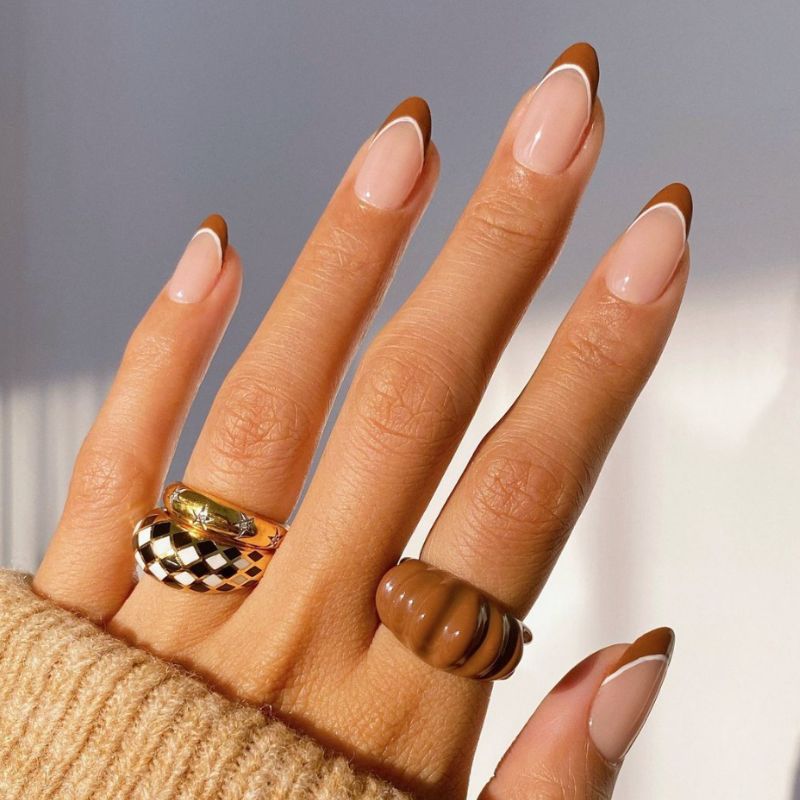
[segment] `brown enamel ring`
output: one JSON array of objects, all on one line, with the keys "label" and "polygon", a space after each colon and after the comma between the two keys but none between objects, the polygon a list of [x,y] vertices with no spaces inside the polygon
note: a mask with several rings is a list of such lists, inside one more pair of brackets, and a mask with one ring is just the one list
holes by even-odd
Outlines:
[{"label": "brown enamel ring", "polygon": [[532,640],[531,632],[520,620],[501,608],[499,604],[472,585],[447,572],[415,559],[405,559],[385,574],[376,592],[376,605],[380,620],[402,644],[427,664],[460,676],[481,680],[497,680],[509,677],[521,659],[523,645]]}]

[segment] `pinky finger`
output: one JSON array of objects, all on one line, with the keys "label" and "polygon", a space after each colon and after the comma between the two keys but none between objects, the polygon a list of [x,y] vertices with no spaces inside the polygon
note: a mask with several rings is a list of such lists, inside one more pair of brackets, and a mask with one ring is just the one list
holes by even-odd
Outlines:
[{"label": "pinky finger", "polygon": [[174,274],[132,334],[108,396],[78,455],[62,518],[33,582],[36,590],[63,606],[102,623],[115,614],[130,592],[135,578],[130,536],[134,523],[155,505],[179,435],[199,385],[236,306],[241,286],[241,268],[236,250],[227,246],[227,227],[224,220],[216,214],[205,221],[188,244]]},{"label": "pinky finger", "polygon": [[546,697],[501,761],[494,776],[482,791],[479,800],[517,800],[534,797],[544,800],[563,800],[566,796],[578,800],[606,800],[611,797],[622,760],[644,724],[661,687],[671,656],[674,639],[671,629],[661,628],[644,635],[631,645],[615,645],[597,652],[573,668]]}]

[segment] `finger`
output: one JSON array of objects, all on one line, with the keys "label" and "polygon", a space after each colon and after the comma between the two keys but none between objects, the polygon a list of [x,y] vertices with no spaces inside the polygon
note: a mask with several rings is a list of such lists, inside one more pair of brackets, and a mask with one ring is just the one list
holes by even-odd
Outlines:
[{"label": "finger", "polygon": [[[343,373],[432,194],[438,172],[438,154],[430,139],[430,116],[426,102],[413,97],[396,107],[376,134],[357,154],[257,332],[222,384],[186,469],[185,481],[192,486],[282,522],[288,517],[300,492],[319,437]],[[201,614],[205,624],[194,628],[200,636],[244,599],[246,592],[200,596],[195,593],[180,593],[146,578],[133,594],[118,622],[127,626],[167,602],[172,612],[148,627],[151,636],[171,640],[172,632],[157,630],[166,624],[185,640],[187,614]]]},{"label": "finger", "polygon": [[540,591],[588,497],[611,444],[659,358],[678,311],[688,273],[687,232],[691,216],[691,196],[684,186],[675,184],[658,193],[606,255],[566,317],[529,384],[508,413],[483,440],[442,511],[423,549],[423,559],[481,587],[523,617]]},{"label": "finger", "polygon": [[501,761],[495,774],[480,794],[480,800],[518,800],[534,797],[544,800],[563,800],[566,796],[578,800],[606,800],[611,797],[616,779],[624,757],[644,724],[657,697],[670,660],[674,638],[670,629],[663,628],[648,633],[629,646],[617,645],[606,648],[587,658],[566,675],[544,700]]},{"label": "finger", "polygon": [[[502,349],[534,291],[559,251],[576,205],[598,155],[602,137],[602,114],[592,102],[594,84],[586,79],[586,71],[596,74],[595,52],[586,46],[578,51],[586,66],[551,71],[536,91],[527,94],[514,113],[483,178],[449,240],[424,280],[371,346],[363,360],[296,521],[294,540],[285,542],[280,555],[289,564],[313,565],[355,588],[344,602],[360,604],[361,619],[372,629],[374,618],[373,595],[376,578],[398,555],[428,501],[470,419]],[[530,138],[548,142],[547,153],[528,147]],[[353,636],[353,609],[339,613]],[[270,576],[255,593],[275,587]],[[550,105],[566,110],[566,121]]]},{"label": "finger", "polygon": [[241,268],[237,252],[227,245],[227,228],[223,219],[215,215],[207,219],[189,243],[172,278],[153,303],[131,337],[108,396],[77,457],[63,516],[33,582],[38,591],[95,620],[106,620],[116,612],[133,587],[134,565],[130,539],[133,523],[156,504],[157,497],[192,400],[232,314],[240,292]]},{"label": "finger", "polygon": [[384,123],[373,141],[364,145],[342,181],[303,250],[295,266],[256,333],[221,388],[187,468],[186,480],[283,522],[295,504],[334,395],[352,353],[381,298],[395,266],[432,193],[438,170],[438,155],[430,144],[430,114],[426,102],[413,98],[397,106]]}]

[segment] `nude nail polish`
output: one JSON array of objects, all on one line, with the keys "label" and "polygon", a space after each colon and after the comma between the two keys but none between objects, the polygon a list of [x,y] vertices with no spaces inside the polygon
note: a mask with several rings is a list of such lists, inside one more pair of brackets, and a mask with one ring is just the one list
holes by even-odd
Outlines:
[{"label": "nude nail polish", "polygon": [[179,303],[190,304],[200,302],[208,295],[215,285],[221,270],[228,241],[228,233],[226,221],[220,215],[214,214],[204,220],[188,244],[168,284],[167,292],[170,299]]},{"label": "nude nail polish", "polygon": [[679,183],[674,183],[661,190],[649,201],[612,250],[606,270],[606,284],[611,293],[623,300],[636,304],[645,304],[657,300],[668,286],[684,252],[692,216],[692,197],[687,187]]},{"label": "nude nail polish", "polygon": [[602,682],[591,707],[589,723],[590,737],[596,748],[607,761],[614,763],[621,761],[630,748],[644,724],[654,704],[664,679],[674,647],[674,632],[668,628],[658,628],[644,635],[627,648],[614,670]]},{"label": "nude nail polish", "polygon": [[566,49],[553,64],[535,90],[523,115],[513,144],[513,155],[519,163],[536,173],[553,175],[561,173],[571,164],[583,141],[591,119],[599,80],[599,66],[595,49],[587,43],[577,43]]},{"label": "nude nail polish", "polygon": [[427,102],[420,97],[410,97],[403,101],[391,112],[375,134],[355,181],[355,191],[359,198],[370,205],[383,209],[398,209],[405,203],[415,186],[423,167],[431,133],[431,116]]}]

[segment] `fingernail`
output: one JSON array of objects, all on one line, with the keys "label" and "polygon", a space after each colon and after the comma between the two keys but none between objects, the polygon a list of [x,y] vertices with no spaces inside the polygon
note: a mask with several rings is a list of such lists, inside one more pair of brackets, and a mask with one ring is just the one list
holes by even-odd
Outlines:
[{"label": "fingernail", "polygon": [[589,723],[590,736],[595,746],[605,759],[612,763],[620,761],[629,750],[648,717],[662,684],[671,656],[674,644],[674,632],[668,628],[659,628],[645,634],[628,647],[612,673],[602,682],[591,707]]},{"label": "fingernail", "polygon": [[226,221],[219,215],[213,214],[203,221],[187,246],[168,285],[168,295],[173,301],[188,304],[200,302],[208,295],[215,285],[219,276],[228,242],[228,233]]},{"label": "fingernail", "polygon": [[523,116],[514,142],[513,155],[518,162],[532,171],[543,174],[559,174],[569,166],[581,145],[591,118],[599,80],[599,66],[595,49],[587,43],[577,43],[566,49],[552,65],[536,89]]},{"label": "fingernail", "polygon": [[412,191],[422,170],[431,132],[431,118],[429,106],[423,98],[411,97],[399,104],[385,120],[374,136],[355,182],[355,192],[364,202],[382,209],[396,209],[402,206]]},{"label": "fingernail", "polygon": [[669,284],[684,251],[692,217],[692,198],[688,188],[681,183],[673,183],[660,191],[648,202],[617,244],[610,256],[611,260],[606,272],[606,283],[610,292],[621,299],[634,304],[646,304],[659,298]]}]

